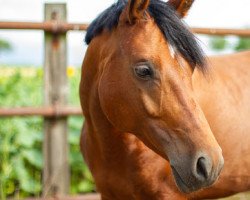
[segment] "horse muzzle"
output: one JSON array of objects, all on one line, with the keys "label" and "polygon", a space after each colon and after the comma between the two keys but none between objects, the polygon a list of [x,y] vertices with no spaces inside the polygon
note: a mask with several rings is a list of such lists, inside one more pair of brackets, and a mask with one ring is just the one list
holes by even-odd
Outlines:
[{"label": "horse muzzle", "polygon": [[222,154],[218,153],[222,155],[218,155],[216,163],[212,161],[212,159],[208,156],[204,154],[200,154],[199,156],[195,156],[194,159],[187,158],[181,159],[181,163],[179,164],[177,163],[171,164],[172,171],[177,185],[181,192],[188,193],[190,193],[206,187],[208,187],[214,183],[217,179],[222,169],[224,164],[224,160]]}]

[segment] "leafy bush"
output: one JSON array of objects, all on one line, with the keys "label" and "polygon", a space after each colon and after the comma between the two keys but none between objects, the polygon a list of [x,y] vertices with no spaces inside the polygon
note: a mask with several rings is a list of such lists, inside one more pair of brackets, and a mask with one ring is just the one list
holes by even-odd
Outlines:
[{"label": "leafy bush", "polygon": [[246,50],[250,49],[250,38],[239,38],[239,40],[236,46],[235,45],[235,50],[238,51],[242,50]]},{"label": "leafy bush", "polygon": [[12,49],[11,45],[8,41],[1,39],[0,40],[0,52],[5,51],[10,51]]},{"label": "leafy bush", "polygon": [[225,37],[215,36],[216,37],[212,37],[209,42],[210,47],[213,49],[218,51],[223,50],[226,48],[230,47],[229,46],[228,42]]},{"label": "leafy bush", "polygon": [[216,51],[220,51],[228,49],[235,51],[249,50],[250,48],[250,38],[238,37],[235,44],[230,44],[230,43],[227,37],[219,36],[213,36],[215,37],[211,37],[211,39],[209,41],[209,45],[212,49]]},{"label": "leafy bush", "polygon": [[[42,188],[41,186],[43,162],[42,152],[43,130],[43,119],[38,117],[21,118],[16,117],[14,118],[0,118],[0,199],[4,199],[11,196],[13,197],[18,196],[24,197],[31,196],[40,196]],[[0,68],[0,107],[37,106],[42,105],[43,92],[43,74],[41,69],[29,68]],[[71,170],[71,193],[80,193],[89,192],[94,190],[93,180],[81,156],[79,146],[79,140],[80,132],[83,120],[82,117],[69,117],[69,136],[70,154],[69,154]],[[80,73],[78,70],[70,75],[69,79],[70,87],[69,104],[79,105],[78,88]]]}]

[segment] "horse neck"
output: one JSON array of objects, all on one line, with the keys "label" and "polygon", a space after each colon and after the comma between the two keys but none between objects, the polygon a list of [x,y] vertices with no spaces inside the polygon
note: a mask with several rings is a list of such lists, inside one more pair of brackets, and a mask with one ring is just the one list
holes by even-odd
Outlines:
[{"label": "horse neck", "polygon": [[103,162],[107,161],[111,164],[113,160],[115,164],[116,163],[121,163],[125,157],[127,150],[131,143],[131,137],[135,137],[130,134],[120,131],[113,126],[109,121],[105,115],[101,107],[98,95],[96,90],[95,95],[94,95],[89,109],[90,113],[86,118],[86,122],[88,129],[87,133],[89,141],[89,145],[93,148],[98,151],[98,156],[100,156],[100,160],[105,161]]}]

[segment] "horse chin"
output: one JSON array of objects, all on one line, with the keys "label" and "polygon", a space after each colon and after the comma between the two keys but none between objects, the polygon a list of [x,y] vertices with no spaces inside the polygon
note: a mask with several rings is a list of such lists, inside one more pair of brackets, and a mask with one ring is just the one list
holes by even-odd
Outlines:
[{"label": "horse chin", "polygon": [[197,186],[191,185],[193,186],[187,186],[187,185],[183,179],[181,177],[177,171],[173,166],[171,166],[173,175],[174,175],[174,178],[177,186],[180,191],[187,194],[194,192],[202,188],[202,186]]}]

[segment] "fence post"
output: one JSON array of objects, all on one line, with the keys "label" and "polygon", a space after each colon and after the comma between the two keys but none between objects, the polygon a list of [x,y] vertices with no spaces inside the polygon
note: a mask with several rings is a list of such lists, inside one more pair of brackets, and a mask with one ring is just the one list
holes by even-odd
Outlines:
[{"label": "fence post", "polygon": [[[44,123],[44,139],[43,148],[44,160],[43,183],[43,196],[60,196],[68,193],[69,187],[69,173],[68,154],[67,131],[67,117],[60,117],[58,118],[45,118]],[[44,78],[44,102],[46,106],[61,106],[66,105],[67,101],[68,86],[66,72],[67,61],[66,59],[67,55],[66,48],[66,33],[55,33],[45,32],[45,49]],[[49,21],[54,20],[60,22],[66,22],[66,4],[45,4],[45,21]]]}]

